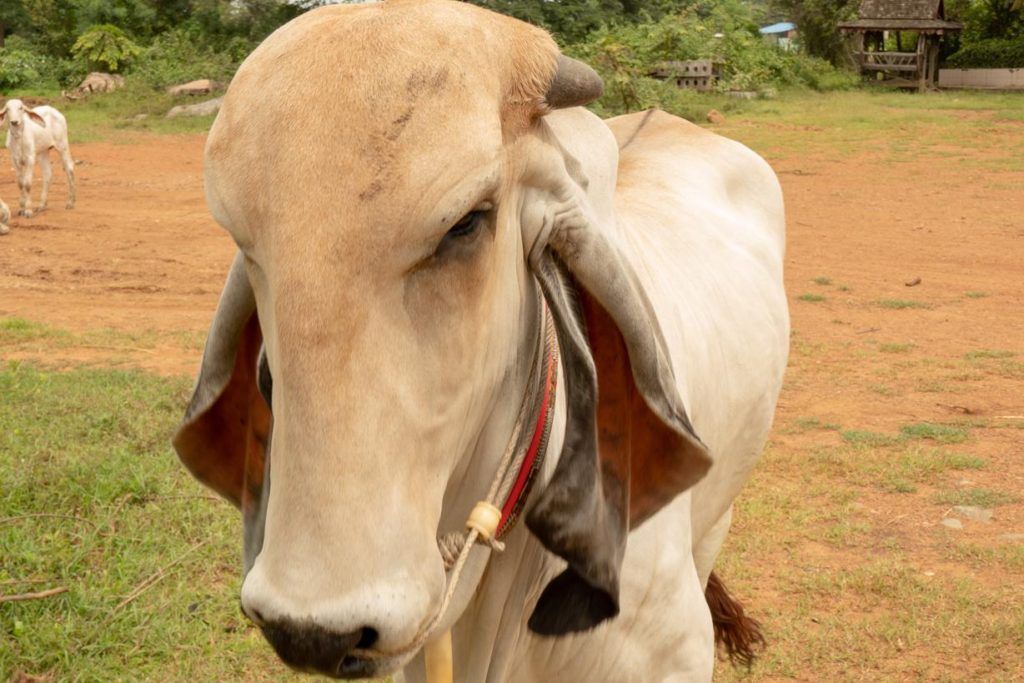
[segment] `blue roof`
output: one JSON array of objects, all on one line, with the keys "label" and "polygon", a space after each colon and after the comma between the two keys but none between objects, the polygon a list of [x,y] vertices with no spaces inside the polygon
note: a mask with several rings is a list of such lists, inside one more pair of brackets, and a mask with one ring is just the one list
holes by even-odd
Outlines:
[{"label": "blue roof", "polygon": [[796,29],[796,24],[789,22],[782,22],[760,28],[759,31],[762,34],[769,34],[786,33]]}]

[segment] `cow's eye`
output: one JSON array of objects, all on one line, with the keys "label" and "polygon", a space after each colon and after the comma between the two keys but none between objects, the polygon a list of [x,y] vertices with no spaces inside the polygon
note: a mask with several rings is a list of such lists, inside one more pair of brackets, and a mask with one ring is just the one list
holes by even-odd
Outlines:
[{"label": "cow's eye", "polygon": [[452,239],[467,236],[471,234],[478,229],[481,224],[485,211],[476,210],[467,214],[461,219],[450,229],[446,235],[446,239]]}]

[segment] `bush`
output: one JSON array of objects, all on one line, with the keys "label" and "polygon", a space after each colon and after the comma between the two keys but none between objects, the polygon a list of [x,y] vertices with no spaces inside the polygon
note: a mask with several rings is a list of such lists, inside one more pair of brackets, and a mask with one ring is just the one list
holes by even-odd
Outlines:
[{"label": "bush", "polygon": [[137,45],[119,28],[111,24],[99,24],[91,27],[77,39],[71,50],[72,55],[87,61],[90,66],[106,71],[117,72],[141,52],[141,48]]},{"label": "bush", "polygon": [[0,88],[6,89],[19,88],[29,85],[34,85],[40,81],[45,70],[45,59],[29,51],[18,49],[5,48],[0,51]]},{"label": "bush", "polygon": [[596,108],[606,115],[656,106],[677,113],[693,106],[694,99],[699,97],[670,83],[651,78],[651,74],[667,61],[711,58],[724,62],[718,90],[773,91],[780,87],[806,87],[818,90],[849,89],[859,83],[856,75],[836,68],[824,60],[782,50],[766,42],[743,22],[730,24],[720,18],[714,22],[689,11],[652,22],[601,28],[590,35],[585,42],[568,47],[567,53],[591,64],[605,79],[605,95]]},{"label": "bush", "polygon": [[11,36],[7,38],[5,49],[0,49],[0,89],[52,89],[77,83],[88,70],[88,65],[81,60],[61,59],[45,55],[38,46],[19,36]]},{"label": "bush", "polygon": [[160,35],[142,54],[134,64],[130,73],[151,87],[156,88],[202,78],[226,81],[230,79],[238,65],[254,46],[246,39],[238,37],[227,40],[225,45],[216,50],[203,44],[194,30],[179,28]]},{"label": "bush", "polygon": [[967,45],[949,58],[947,65],[954,68],[1024,68],[1024,38],[1020,39],[997,39],[981,40]]}]

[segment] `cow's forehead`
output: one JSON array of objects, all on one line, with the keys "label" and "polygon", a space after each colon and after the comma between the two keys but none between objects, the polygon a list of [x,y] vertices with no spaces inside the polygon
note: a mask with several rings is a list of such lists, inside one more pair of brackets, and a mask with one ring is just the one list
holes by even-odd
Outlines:
[{"label": "cow's forehead", "polygon": [[220,184],[243,184],[260,195],[246,205],[262,219],[261,206],[272,212],[283,202],[316,203],[316,211],[337,215],[408,213],[411,204],[423,205],[442,195],[461,174],[484,168],[496,159],[508,131],[508,103],[541,99],[541,92],[523,93],[545,79],[553,64],[554,48],[548,36],[524,24],[482,11],[465,3],[427,1],[326,8],[309,13],[275,33],[245,62],[232,84],[208,145],[208,161]]}]

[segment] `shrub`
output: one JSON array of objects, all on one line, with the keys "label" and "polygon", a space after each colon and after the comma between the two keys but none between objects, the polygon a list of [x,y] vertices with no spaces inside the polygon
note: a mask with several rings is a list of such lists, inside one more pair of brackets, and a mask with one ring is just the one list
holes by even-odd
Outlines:
[{"label": "shrub", "polygon": [[160,35],[140,56],[134,63],[131,72],[136,77],[152,87],[157,88],[200,78],[208,78],[225,81],[230,79],[235,69],[253,47],[247,39],[237,37],[227,40],[225,45],[216,50],[204,44],[194,30],[179,28]]},{"label": "shrub", "polygon": [[592,65],[605,80],[605,95],[595,108],[601,114],[613,114],[656,106],[681,115],[699,97],[668,82],[652,79],[651,74],[669,61],[711,58],[724,62],[719,90],[772,91],[781,86],[809,87],[818,90],[830,90],[854,87],[858,82],[857,75],[837,69],[824,60],[782,50],[766,42],[744,22],[721,16],[701,17],[698,13],[685,11],[656,21],[600,28],[589,35],[586,41],[567,47],[567,53]]},{"label": "shrub", "polygon": [[994,39],[982,40],[966,45],[948,59],[948,66],[955,68],[1024,68],[1024,38],[1017,39]]},{"label": "shrub", "polygon": [[99,24],[91,27],[77,39],[71,50],[72,54],[87,61],[90,65],[106,71],[116,72],[141,53],[141,48],[137,45],[119,28],[111,24]]},{"label": "shrub", "polygon": [[33,85],[40,81],[45,68],[45,59],[31,52],[20,49],[5,48],[0,51],[0,88],[7,89],[24,87],[28,85]]}]

